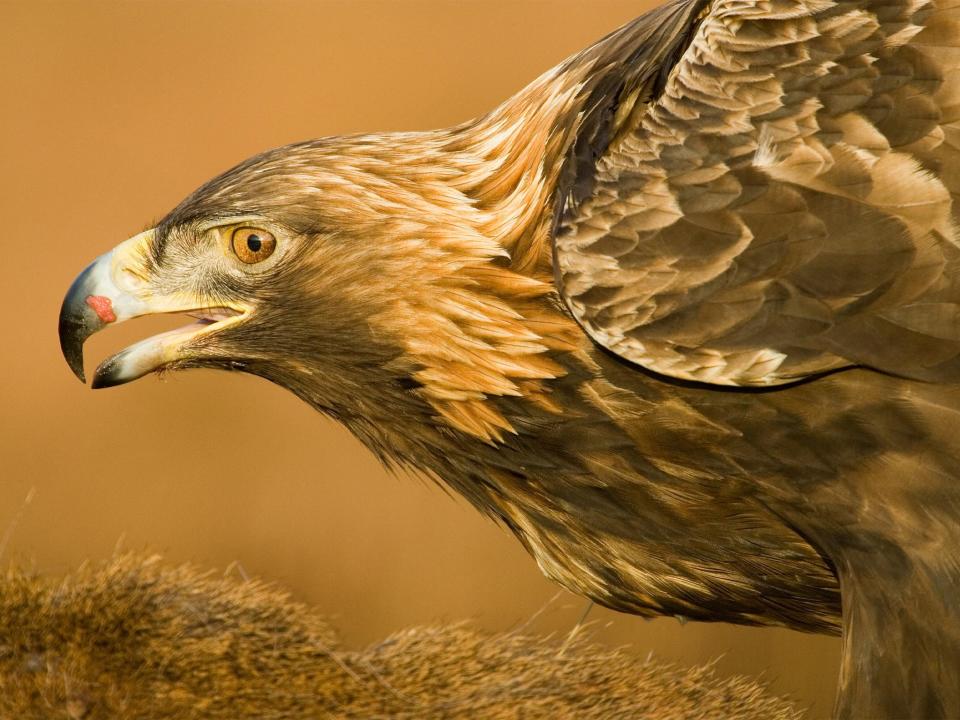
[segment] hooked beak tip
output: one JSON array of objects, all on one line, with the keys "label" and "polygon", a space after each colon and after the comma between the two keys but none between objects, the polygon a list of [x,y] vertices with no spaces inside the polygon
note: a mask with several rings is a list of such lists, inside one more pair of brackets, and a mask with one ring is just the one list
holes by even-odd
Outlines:
[{"label": "hooked beak tip", "polygon": [[83,364],[82,338],[85,333],[85,329],[76,327],[74,323],[60,323],[60,341],[62,353],[70,369],[81,382],[86,382]]},{"label": "hooked beak tip", "polygon": [[63,356],[74,375],[82,382],[86,383],[83,365],[83,345],[88,337],[103,328],[106,323],[103,315],[113,312],[108,298],[92,295],[90,291],[94,283],[92,277],[95,263],[83,272],[72,284],[65,297],[59,313],[58,331],[61,349]]}]

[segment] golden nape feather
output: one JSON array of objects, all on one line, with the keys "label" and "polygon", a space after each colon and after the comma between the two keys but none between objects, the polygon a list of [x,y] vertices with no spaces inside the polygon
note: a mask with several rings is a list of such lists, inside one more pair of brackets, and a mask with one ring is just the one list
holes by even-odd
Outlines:
[{"label": "golden nape feather", "polygon": [[837,717],[960,717],[960,486],[960,300],[956,194],[960,185],[960,5],[954,0],[674,0],[630,23],[548,72],[483,117],[444,130],[325,138],[266,151],[202,185],[153,227],[99,258],[73,283],[60,314],[64,357],[82,379],[84,339],[107,325],[150,313],[188,312],[200,318],[194,325],[137,343],[99,365],[92,384],[107,388],[156,371],[203,367],[248,372],[278,384],[345,425],[386,464],[421,472],[453,488],[516,535],[547,576],[605,606],[641,615],[669,615],[845,635]]},{"label": "golden nape feather", "polygon": [[0,718],[7,720],[266,720],[303,720],[307,718],[549,720],[556,718],[646,720],[800,720],[802,713],[789,700],[769,694],[759,682],[743,677],[720,677],[712,667],[680,668],[592,644],[581,636],[566,640],[519,633],[488,635],[462,624],[405,629],[358,651],[340,647],[334,630],[322,617],[277,589],[258,582],[201,572],[190,566],[165,567],[157,557],[124,555],[55,580],[11,568],[0,583]]}]

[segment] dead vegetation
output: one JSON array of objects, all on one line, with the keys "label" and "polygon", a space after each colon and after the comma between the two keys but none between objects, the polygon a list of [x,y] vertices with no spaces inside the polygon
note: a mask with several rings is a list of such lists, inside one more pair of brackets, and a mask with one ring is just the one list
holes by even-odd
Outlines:
[{"label": "dead vegetation", "polygon": [[322,617],[269,585],[202,573],[191,567],[167,567],[157,558],[125,554],[99,566],[88,566],[57,582],[12,568],[0,584],[0,720],[200,719],[413,718],[473,718],[518,719],[697,718],[796,720],[802,715],[789,701],[769,695],[755,680],[719,677],[711,668],[679,668],[638,659],[627,653],[576,640],[562,650],[560,641],[517,634],[486,635],[463,625],[410,628],[359,651],[340,649],[334,632]]}]

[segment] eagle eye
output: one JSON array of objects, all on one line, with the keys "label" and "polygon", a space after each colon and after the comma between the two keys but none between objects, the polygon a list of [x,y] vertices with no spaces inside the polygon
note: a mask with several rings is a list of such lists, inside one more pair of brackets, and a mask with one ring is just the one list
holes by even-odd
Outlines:
[{"label": "eagle eye", "polygon": [[276,240],[270,232],[261,229],[248,227],[241,227],[233,231],[232,238],[232,249],[241,262],[248,264],[258,263],[270,257],[276,249]]}]

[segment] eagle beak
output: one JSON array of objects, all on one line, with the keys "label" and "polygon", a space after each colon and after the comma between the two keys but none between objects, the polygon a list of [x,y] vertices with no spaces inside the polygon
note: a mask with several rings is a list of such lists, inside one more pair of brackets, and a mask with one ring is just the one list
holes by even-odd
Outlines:
[{"label": "eagle beak", "polygon": [[122,243],[109,252],[99,257],[74,280],[64,299],[59,316],[59,335],[62,353],[70,368],[81,381],[85,381],[83,365],[83,345],[87,338],[109,325],[145,315],[163,313],[191,313],[198,321],[185,327],[150,337],[127,348],[107,359],[96,368],[92,384],[93,388],[109,387],[129,382],[173,362],[191,358],[188,345],[199,336],[242,318],[247,313],[244,308],[224,307],[221,300],[214,308],[197,296],[185,293],[159,294],[150,285],[147,259],[154,231],[148,230]]}]

